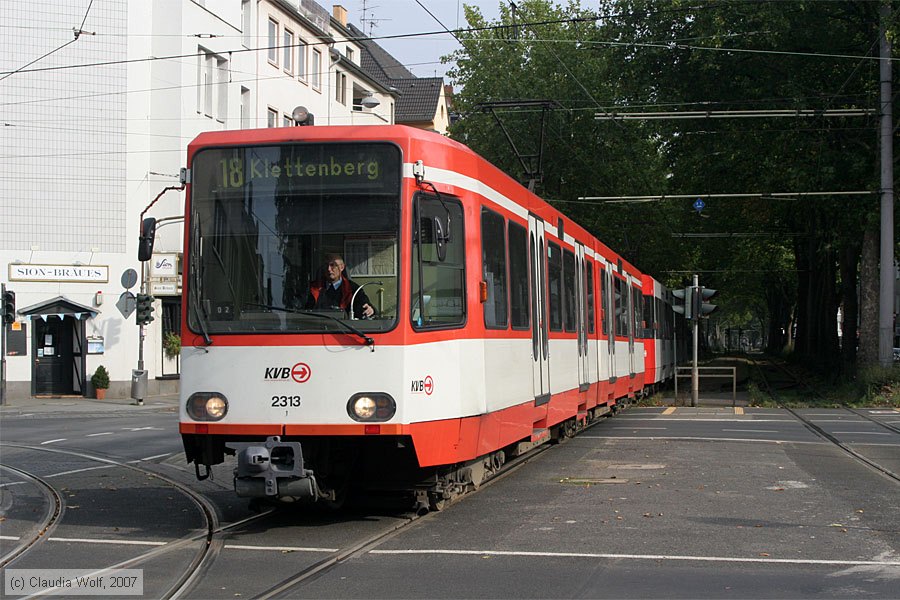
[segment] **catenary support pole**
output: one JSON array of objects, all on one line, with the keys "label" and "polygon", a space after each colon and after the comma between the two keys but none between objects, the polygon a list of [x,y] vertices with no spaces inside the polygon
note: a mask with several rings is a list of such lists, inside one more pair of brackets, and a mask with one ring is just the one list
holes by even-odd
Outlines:
[{"label": "catenary support pole", "polygon": [[879,364],[883,367],[891,367],[893,360],[893,344],[894,330],[893,313],[895,280],[894,269],[894,239],[893,158],[892,80],[891,41],[886,31],[891,15],[891,0],[883,0],[880,9],[880,102],[881,192],[880,212],[881,220],[879,318]]},{"label": "catenary support pole", "polygon": [[[691,406],[694,407],[698,405],[699,387],[698,354],[699,328],[699,314],[693,314],[693,347],[692,354],[693,358],[692,363],[692,391]],[[699,274],[693,274],[693,284],[691,297],[686,301],[693,302],[693,295],[699,293]]]}]

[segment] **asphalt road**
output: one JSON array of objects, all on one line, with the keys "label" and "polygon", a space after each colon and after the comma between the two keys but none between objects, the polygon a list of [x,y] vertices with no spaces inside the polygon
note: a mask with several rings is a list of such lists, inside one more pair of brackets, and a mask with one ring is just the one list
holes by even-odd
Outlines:
[{"label": "asphalt road", "polygon": [[[282,597],[327,598],[898,598],[900,592],[900,484],[854,459],[784,411],[722,408],[633,409],[597,424],[574,439],[539,454],[517,470],[446,509],[404,526],[409,517],[401,510],[367,510],[330,514],[300,509],[283,510],[221,534],[213,556],[183,596],[192,598],[255,597],[284,579],[378,533],[400,529],[283,593]],[[199,492],[213,506],[219,526],[237,522],[254,514],[231,493],[228,464],[217,469],[214,481],[197,482],[181,457],[176,415],[171,404],[138,409],[49,411],[3,410],[0,415],[0,463],[30,472],[54,486],[66,506],[56,529],[9,568],[103,568],[156,548],[173,549],[143,562],[146,597],[159,597],[190,562],[202,543],[187,540],[205,527],[201,513],[184,492],[151,476],[89,459],[94,455],[156,471]],[[841,441],[894,471],[900,470],[900,434],[846,411],[816,410],[804,414]],[[6,469],[0,471],[0,555],[26,534],[44,502],[33,485]],[[872,411],[871,416],[897,428],[900,412]]]}]

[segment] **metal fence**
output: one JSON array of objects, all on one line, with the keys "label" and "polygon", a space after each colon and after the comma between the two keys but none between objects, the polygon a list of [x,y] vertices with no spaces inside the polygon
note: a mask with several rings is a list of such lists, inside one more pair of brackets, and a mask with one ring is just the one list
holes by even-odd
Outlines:
[{"label": "metal fence", "polygon": [[[736,375],[737,367],[697,367],[699,378],[705,378],[709,379],[716,378],[732,378],[732,407],[736,407]],[[675,371],[674,384],[675,395],[676,401],[678,396],[678,378],[692,378],[693,367],[676,367]],[[715,374],[714,371],[730,371],[730,374]],[[698,393],[698,405],[699,403],[699,391]],[[679,374],[682,372],[686,372],[686,374]]]}]

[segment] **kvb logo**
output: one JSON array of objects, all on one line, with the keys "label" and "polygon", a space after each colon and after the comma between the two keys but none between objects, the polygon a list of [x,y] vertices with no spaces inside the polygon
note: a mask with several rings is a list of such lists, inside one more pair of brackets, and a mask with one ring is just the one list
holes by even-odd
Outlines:
[{"label": "kvb logo", "polygon": [[303,383],[309,380],[311,376],[311,369],[306,363],[295,363],[292,367],[265,367],[264,381],[288,381],[292,380],[298,383]]},{"label": "kvb logo", "polygon": [[415,394],[419,394],[423,393],[430,396],[432,394],[434,387],[434,383],[432,377],[429,375],[423,379],[411,381],[411,393]]}]

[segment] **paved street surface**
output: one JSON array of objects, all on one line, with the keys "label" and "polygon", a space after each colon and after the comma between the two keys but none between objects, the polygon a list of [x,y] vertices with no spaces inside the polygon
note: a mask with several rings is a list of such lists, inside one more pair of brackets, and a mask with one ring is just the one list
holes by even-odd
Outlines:
[{"label": "paved street surface", "polygon": [[[326,598],[897,598],[900,587],[900,485],[817,436],[787,411],[725,406],[631,408],[534,457],[522,467],[441,512],[432,514],[367,547],[285,593],[283,597]],[[66,506],[60,526],[16,566],[100,568],[156,548],[157,558],[143,562],[148,598],[162,595],[199,549],[199,542],[162,553],[188,532],[203,530],[200,515],[184,494],[141,475],[95,464],[72,453],[108,456],[150,467],[191,486],[211,501],[221,526],[254,515],[231,491],[227,464],[213,481],[197,482],[183,461],[177,428],[177,396],[149,398],[139,407],[126,400],[45,399],[20,401],[0,408],[1,462],[37,474],[60,490]],[[403,524],[403,514],[380,511],[325,514],[292,508],[224,534],[210,566],[195,580],[185,597],[254,597],[286,578],[373,534]],[[846,410],[803,410],[803,414],[832,435],[896,473],[900,468],[900,434]],[[3,555],[29,528],[24,505],[40,506],[40,494],[3,470],[0,507],[6,516],[0,535]],[[899,412],[871,410],[865,413],[890,426],[900,427]],[[38,453],[15,444],[44,448]]]}]

